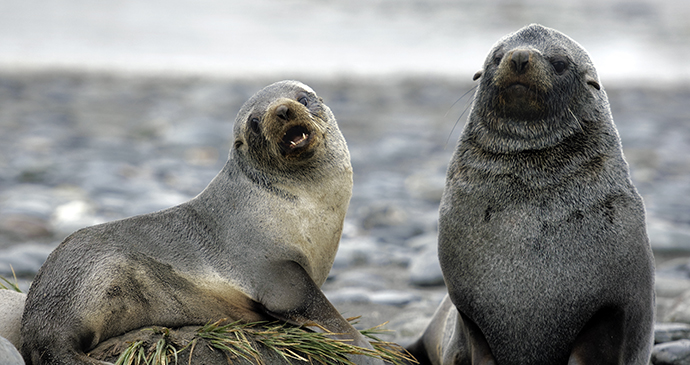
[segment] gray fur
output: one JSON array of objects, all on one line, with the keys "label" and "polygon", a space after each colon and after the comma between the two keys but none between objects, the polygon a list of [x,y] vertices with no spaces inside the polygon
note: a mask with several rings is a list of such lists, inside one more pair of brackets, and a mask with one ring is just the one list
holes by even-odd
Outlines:
[{"label": "gray fur", "polygon": [[[558,31],[532,24],[497,41],[487,58],[483,70],[476,75],[480,80],[471,112],[449,167],[440,211],[439,234],[439,257],[449,295],[458,311],[442,312],[449,320],[435,319],[419,341],[409,348],[426,363],[443,364],[467,363],[527,364],[583,364],[596,359],[595,363],[648,364],[651,349],[654,305],[652,256],[646,233],[644,205],[631,181],[606,96],[587,53],[580,45]],[[565,60],[569,66],[559,75],[554,61]],[[431,352],[440,353],[449,361],[432,361]],[[453,348],[433,349],[448,343],[454,341]],[[528,59],[520,71],[515,65]],[[518,81],[526,87],[515,86]]]},{"label": "gray fur", "polygon": [[[242,106],[235,121],[233,146],[227,164],[203,192],[189,202],[162,211],[86,228],[71,235],[52,253],[40,270],[29,291],[22,322],[22,352],[27,364],[95,364],[85,353],[104,340],[141,327],[153,325],[172,327],[203,324],[223,318],[248,321],[280,319],[299,325],[314,322],[363,346],[369,344],[329,303],[319,288],[326,279],[336,253],[352,188],[352,171],[346,143],[330,110],[309,87],[295,81],[283,81],[268,86],[253,96]],[[309,139],[295,148],[279,148],[285,133],[294,125],[307,127]]]}]

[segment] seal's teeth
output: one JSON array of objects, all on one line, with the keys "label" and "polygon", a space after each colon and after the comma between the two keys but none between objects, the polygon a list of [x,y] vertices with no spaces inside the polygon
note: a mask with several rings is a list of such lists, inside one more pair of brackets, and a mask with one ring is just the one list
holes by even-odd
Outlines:
[{"label": "seal's teeth", "polygon": [[290,141],[290,144],[294,146],[295,145],[297,144],[293,141]]},{"label": "seal's teeth", "polygon": [[304,132],[302,135],[302,140],[306,140],[307,138],[307,136]]}]

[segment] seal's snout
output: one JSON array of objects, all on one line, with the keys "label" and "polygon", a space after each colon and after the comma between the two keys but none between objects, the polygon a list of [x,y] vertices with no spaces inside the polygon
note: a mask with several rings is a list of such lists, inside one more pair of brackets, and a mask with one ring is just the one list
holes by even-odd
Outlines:
[{"label": "seal's snout", "polygon": [[289,121],[293,116],[294,118],[294,112],[291,112],[290,108],[287,105],[284,104],[280,105],[275,109],[275,113],[277,117],[281,120],[285,122]]},{"label": "seal's snout", "polygon": [[284,124],[287,128],[283,130],[283,134],[279,145],[284,155],[294,151],[307,147],[311,138],[312,132],[305,120],[300,121],[299,114],[304,107],[300,104],[292,102],[286,102],[275,107],[274,112],[277,121]]},{"label": "seal's snout", "polygon": [[525,72],[528,68],[531,56],[531,52],[527,50],[517,50],[512,53],[511,58],[511,63],[514,69],[517,74],[521,74]]},{"label": "seal's snout", "polygon": [[499,61],[492,79],[492,87],[496,88],[496,101],[494,105],[500,116],[530,120],[542,118],[548,110],[545,96],[553,86],[553,67],[540,51],[528,46],[521,46],[508,51]]},{"label": "seal's snout", "polygon": [[317,140],[319,128],[318,124],[309,108],[298,101],[286,98],[282,98],[277,100],[269,107],[265,118],[266,126],[266,137],[274,146],[278,148],[276,152],[285,157],[294,158],[308,156],[304,152],[312,150]]}]

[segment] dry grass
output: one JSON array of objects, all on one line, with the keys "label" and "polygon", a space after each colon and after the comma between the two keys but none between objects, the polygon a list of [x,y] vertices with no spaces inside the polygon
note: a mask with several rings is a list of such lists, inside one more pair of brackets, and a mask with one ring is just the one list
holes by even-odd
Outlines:
[{"label": "dry grass", "polygon": [[347,355],[361,355],[378,358],[395,365],[417,363],[403,348],[396,344],[379,340],[375,335],[387,331],[382,329],[382,325],[360,332],[371,340],[373,350],[356,346],[331,337],[336,334],[325,332],[315,332],[304,328],[276,322],[263,322],[247,323],[235,322],[227,323],[222,320],[199,328],[194,337],[181,347],[168,341],[168,329],[155,329],[163,335],[157,342],[147,345],[142,341],[132,342],[119,356],[116,365],[164,365],[178,363],[177,354],[185,350],[190,349],[188,364],[192,364],[192,353],[201,339],[209,346],[225,352],[229,358],[240,358],[254,364],[263,365],[260,348],[274,353],[287,362],[304,362],[310,364],[337,365],[356,365],[347,359]]}]

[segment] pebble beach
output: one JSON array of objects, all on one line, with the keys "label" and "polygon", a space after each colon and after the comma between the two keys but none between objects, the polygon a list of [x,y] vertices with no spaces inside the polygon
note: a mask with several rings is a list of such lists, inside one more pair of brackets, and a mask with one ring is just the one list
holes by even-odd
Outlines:
[{"label": "pebble beach", "polygon": [[[470,78],[497,37],[535,20],[566,32],[589,49],[607,94],[634,182],[645,202],[649,235],[657,264],[657,323],[690,323],[690,99],[690,70],[678,60],[662,60],[659,67],[649,67],[654,57],[616,68],[615,55],[645,49],[645,41],[622,41],[612,51],[571,18],[554,18],[537,7],[507,23],[488,8],[469,9],[488,16],[491,26],[452,25],[463,10],[438,1],[415,16],[415,3],[406,1],[397,11],[384,1],[373,1],[371,7],[356,11],[336,2],[326,5],[294,0],[288,6],[321,7],[322,12],[304,15],[323,28],[349,19],[373,35],[343,42],[345,51],[357,49],[359,53],[333,60],[310,60],[301,66],[275,61],[263,50],[256,51],[256,63],[229,52],[225,55],[200,41],[193,59],[171,56],[167,67],[154,68],[164,46],[144,37],[158,53],[149,54],[138,48],[112,56],[120,49],[103,29],[120,30],[105,23],[80,39],[107,40],[112,46],[97,48],[80,61],[55,45],[26,50],[37,35],[31,32],[12,37],[0,24],[0,40],[13,46],[0,52],[0,275],[10,279],[15,273],[24,292],[47,255],[70,233],[82,227],[163,209],[186,201],[202,191],[224,165],[231,144],[233,120],[242,103],[264,86],[282,79],[298,79],[312,87],[331,108],[348,143],[354,171],[354,189],[338,254],[323,292],[346,317],[361,316],[356,327],[366,328],[385,323],[392,332],[381,337],[406,345],[422,332],[446,292],[437,259],[436,244],[438,211],[447,165],[463,126],[475,85]],[[672,28],[655,51],[672,52],[679,58],[690,55],[690,31],[668,13],[674,2],[642,2],[626,14],[639,22],[614,19],[608,34],[645,33],[655,20]],[[250,41],[274,45],[278,52],[304,54],[308,48],[288,49],[268,33],[246,35],[236,46],[250,47]],[[689,325],[660,325],[660,343],[690,337]],[[284,4],[262,1],[255,7],[239,2],[246,13],[273,11],[272,20],[280,10],[296,12]],[[623,6],[609,0],[595,6],[580,0],[573,14],[585,14],[588,8],[601,16],[601,7]],[[478,37],[457,42],[468,53],[449,51],[447,45],[468,30]],[[134,7],[122,17],[136,27],[144,10]],[[422,27],[424,17],[438,18],[445,31]],[[336,35],[327,32],[313,42],[322,47],[335,42]],[[95,22],[109,10],[89,7],[84,12]],[[151,17],[164,37],[173,26]],[[212,25],[210,13],[224,6],[209,0],[206,20]],[[212,29],[188,28],[187,37],[210,33]],[[37,14],[11,6],[26,17],[13,20],[15,25]],[[410,41],[409,27],[429,37]],[[89,46],[75,41],[71,49],[78,54]],[[386,13],[378,28],[370,24],[371,18]],[[229,70],[243,62],[253,64],[244,71]],[[69,42],[72,30],[67,25],[63,35]],[[679,363],[674,360],[655,360],[654,364]],[[194,70],[195,60],[206,55],[206,59]],[[342,24],[344,37],[354,31]],[[218,16],[237,20],[229,11]],[[522,2],[499,2],[519,8]],[[288,27],[285,34],[298,34],[298,30]],[[680,6],[678,13],[690,12],[686,6]],[[273,30],[285,25],[276,19]],[[149,57],[135,58],[137,50]],[[180,7],[171,16],[182,17]]]}]

